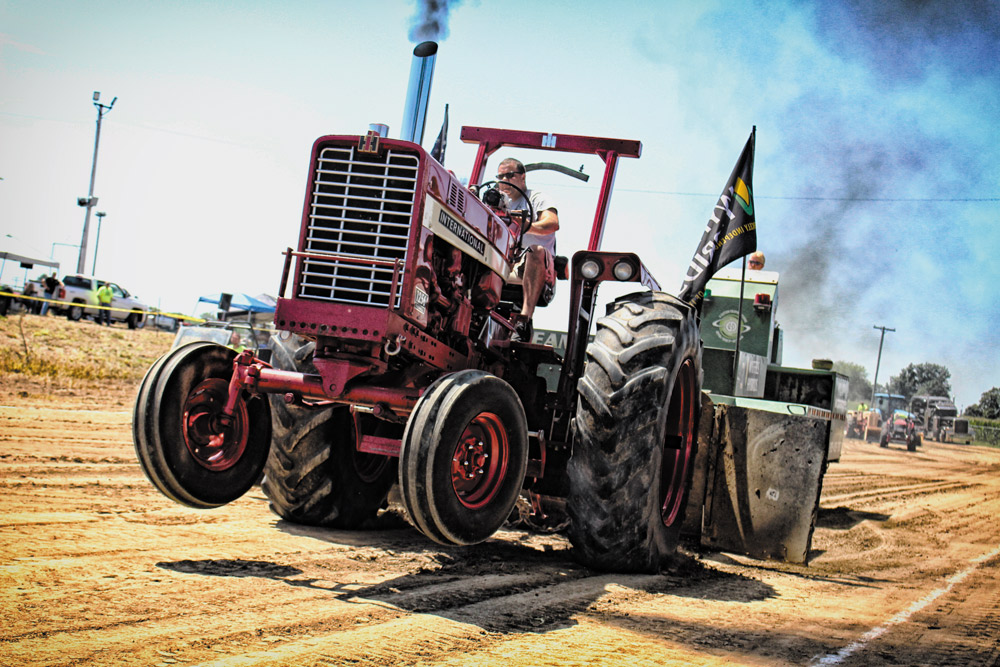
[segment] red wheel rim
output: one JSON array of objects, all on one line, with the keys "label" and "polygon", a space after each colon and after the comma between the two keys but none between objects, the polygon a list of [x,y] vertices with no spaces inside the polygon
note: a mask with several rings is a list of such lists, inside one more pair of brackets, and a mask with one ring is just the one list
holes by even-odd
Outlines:
[{"label": "red wheel rim", "polygon": [[211,378],[203,381],[189,394],[185,402],[182,428],[186,447],[194,460],[204,468],[216,472],[227,470],[235,465],[245,452],[248,440],[248,415],[245,401],[239,400],[232,419],[225,420],[222,413],[229,393],[229,381],[219,378]]},{"label": "red wheel rim", "polygon": [[463,506],[475,510],[487,506],[498,494],[506,477],[510,454],[510,445],[507,432],[497,414],[483,412],[476,416],[466,427],[458,441],[453,456],[451,474],[454,491]]},{"label": "red wheel rim", "polygon": [[686,359],[679,370],[667,414],[659,494],[662,520],[665,526],[672,526],[677,519],[683,503],[688,471],[695,438],[694,426],[696,422],[697,398],[697,381],[695,367],[691,359]]}]

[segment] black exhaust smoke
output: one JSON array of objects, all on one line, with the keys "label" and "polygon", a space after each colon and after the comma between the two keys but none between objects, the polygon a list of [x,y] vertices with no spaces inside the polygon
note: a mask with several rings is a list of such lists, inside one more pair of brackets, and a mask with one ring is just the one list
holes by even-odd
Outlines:
[{"label": "black exhaust smoke", "polygon": [[436,42],[426,41],[419,44],[414,48],[400,139],[411,141],[421,145],[423,139],[432,80],[438,46]]}]

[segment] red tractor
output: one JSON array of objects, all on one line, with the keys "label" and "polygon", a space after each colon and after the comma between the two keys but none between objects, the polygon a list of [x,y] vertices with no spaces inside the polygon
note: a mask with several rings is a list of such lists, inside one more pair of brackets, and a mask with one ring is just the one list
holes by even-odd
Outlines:
[{"label": "red tractor", "polygon": [[[160,491],[180,503],[199,508],[218,507],[241,496],[264,475],[262,487],[275,513],[291,522],[343,528],[363,527],[385,506],[390,489],[396,482],[411,523],[428,538],[445,545],[469,545],[488,539],[508,519],[522,490],[566,499],[572,545],[582,563],[605,570],[656,571],[675,550],[695,446],[701,397],[701,347],[695,311],[661,290],[635,253],[599,251],[618,159],[641,156],[638,141],[465,126],[461,140],[478,145],[468,188],[413,141],[386,138],[373,131],[363,136],[325,136],[315,141],[298,246],[285,252],[271,363],[217,344],[195,343],[172,350],[149,370],[138,393],[132,432],[143,471]],[[521,295],[507,280],[533,213],[506,210],[493,182],[483,182],[488,158],[502,147],[598,155],[606,164],[588,248],[575,254],[565,278],[571,294],[566,354],[546,345],[516,340],[512,323]],[[604,281],[635,282],[648,288],[610,303],[603,318],[594,313],[598,286]],[[558,380],[548,386],[540,368],[558,367]],[[597,319],[594,340],[588,344],[591,320]]]}]

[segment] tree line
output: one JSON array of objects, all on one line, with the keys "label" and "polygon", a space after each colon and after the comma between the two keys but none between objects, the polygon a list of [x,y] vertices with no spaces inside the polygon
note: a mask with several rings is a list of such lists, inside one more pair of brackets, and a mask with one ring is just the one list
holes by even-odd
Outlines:
[{"label": "tree line", "polygon": [[[908,403],[915,396],[923,395],[952,397],[952,388],[950,382],[951,372],[943,365],[928,363],[915,364],[911,363],[885,384],[878,384],[877,391],[886,393],[903,395]],[[847,376],[849,380],[848,406],[853,408],[860,403],[869,404],[872,394],[872,384],[867,371],[862,365],[847,361],[835,361],[833,369]],[[1000,419],[1000,387],[993,387],[982,394],[978,403],[966,407],[963,414],[970,417],[979,417],[987,419]]]}]

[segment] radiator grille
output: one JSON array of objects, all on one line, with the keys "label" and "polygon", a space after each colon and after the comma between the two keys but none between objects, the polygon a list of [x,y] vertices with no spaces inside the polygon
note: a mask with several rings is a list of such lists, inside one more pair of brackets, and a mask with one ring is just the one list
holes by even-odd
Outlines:
[{"label": "radiator grille", "polygon": [[[356,146],[335,146],[322,149],[315,164],[315,181],[304,248],[305,253],[328,253],[352,258],[385,261],[404,260],[414,206],[419,159],[416,153],[385,149],[378,155],[357,152]],[[298,293],[300,297],[350,304],[389,306],[393,267],[345,261],[340,259],[311,257],[304,260]],[[398,295],[393,307],[398,306]]]}]

